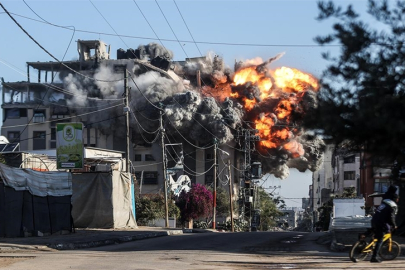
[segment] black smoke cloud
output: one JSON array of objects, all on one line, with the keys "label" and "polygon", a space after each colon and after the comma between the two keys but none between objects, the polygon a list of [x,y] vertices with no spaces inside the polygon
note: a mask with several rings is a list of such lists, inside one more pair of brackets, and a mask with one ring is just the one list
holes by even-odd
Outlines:
[{"label": "black smoke cloud", "polygon": [[[251,123],[261,114],[273,115],[275,122],[277,122],[274,110],[280,100],[290,98],[293,94],[281,94],[276,98],[267,98],[263,100],[260,96],[260,89],[255,85],[250,83],[240,86],[231,86],[234,71],[225,65],[223,61],[219,56],[212,54],[181,64],[176,63],[174,71],[170,70],[165,74],[152,70],[136,75],[143,65],[135,61],[130,68],[130,76],[134,79],[129,81],[130,91],[131,127],[133,134],[134,144],[141,144],[145,142],[145,138],[150,141],[157,137],[155,132],[160,126],[159,122],[160,108],[163,113],[165,129],[168,134],[178,138],[180,133],[182,137],[200,144],[211,144],[215,136],[220,144],[234,144],[237,128],[246,127],[247,122]],[[319,167],[324,147],[322,140],[306,134],[298,125],[297,120],[295,129],[299,131],[293,139],[302,145],[306,153],[299,157],[292,157],[290,153],[281,147],[262,151],[259,158],[263,164],[264,171],[283,179],[289,175],[289,167],[296,168],[301,171],[310,170],[314,171]],[[63,80],[66,88],[81,95],[70,100],[69,105],[83,108],[76,108],[78,113],[88,111],[84,108],[90,105],[85,97],[99,88],[98,96],[92,96],[100,101],[92,100],[92,107],[100,108],[118,103],[112,99],[119,99],[123,97],[124,88],[122,80],[118,80],[122,74],[116,74],[112,68],[107,65],[102,65],[93,76],[97,79],[109,80],[113,82],[105,82],[97,81],[93,82],[78,80],[71,74],[65,76]],[[122,105],[114,109],[107,111],[111,117],[117,116],[113,121],[101,122],[95,125],[106,134],[114,133],[117,137],[125,134],[125,123],[123,117],[118,117],[123,114]],[[145,51],[149,59],[159,56],[172,59],[173,54],[159,45],[152,43],[145,46],[139,46],[138,49]],[[316,101],[314,92],[309,91],[298,95],[301,101],[296,110],[304,111],[315,106]],[[272,62],[280,58],[281,54],[264,62],[257,64],[251,61],[240,62],[235,65],[235,70],[248,66],[256,65],[257,72],[268,74],[267,66]],[[248,99],[254,99],[260,104],[251,111],[246,111],[240,99],[230,98],[229,94],[236,91]],[[87,121],[95,123],[106,116],[102,114],[90,114]],[[201,73],[202,89],[199,88],[196,81],[197,72]],[[175,71],[179,77],[173,80],[167,75]]]}]

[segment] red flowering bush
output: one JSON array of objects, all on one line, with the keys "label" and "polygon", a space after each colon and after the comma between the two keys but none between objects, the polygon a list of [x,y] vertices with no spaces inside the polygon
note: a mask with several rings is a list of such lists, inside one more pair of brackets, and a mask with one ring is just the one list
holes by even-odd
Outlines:
[{"label": "red flowering bush", "polygon": [[197,219],[201,217],[208,217],[212,216],[213,202],[213,195],[204,185],[198,184],[193,184],[189,192],[183,191],[179,196],[176,203],[180,210],[181,220],[182,223],[189,221],[193,219]]}]

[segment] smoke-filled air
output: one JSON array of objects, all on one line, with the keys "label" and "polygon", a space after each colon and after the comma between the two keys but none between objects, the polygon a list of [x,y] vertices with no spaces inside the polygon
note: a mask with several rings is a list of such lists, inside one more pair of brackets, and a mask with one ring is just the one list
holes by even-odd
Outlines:
[{"label": "smoke-filled air", "polygon": [[[172,67],[165,74],[150,67],[140,60],[134,60],[135,64],[130,71],[129,77],[132,140],[134,144],[140,144],[146,141],[151,142],[156,136],[155,131],[159,129],[159,107],[163,109],[164,115],[163,120],[166,133],[172,138],[181,141],[186,141],[203,146],[211,145],[216,137],[220,145],[227,144],[237,148],[242,148],[238,143],[238,130],[251,128],[256,130],[260,139],[255,146],[257,153],[255,157],[263,163],[263,173],[271,173],[276,177],[283,179],[289,175],[289,168],[295,168],[302,172],[308,170],[315,171],[319,167],[325,145],[322,140],[308,133],[300,126],[305,113],[316,105],[316,93],[319,88],[318,80],[312,75],[290,67],[271,68],[273,62],[278,60],[283,54],[264,60],[257,58],[236,63],[234,68],[227,67],[219,56],[210,53],[206,56],[182,63],[172,63]],[[94,75],[94,79],[116,81],[112,82],[95,81],[94,87],[88,87],[88,82],[76,79],[71,73],[62,78],[66,89],[74,90],[77,98],[70,100],[76,106],[104,108],[118,103],[112,100],[100,102],[99,99],[118,99],[123,97],[123,80],[116,82],[117,78],[123,78],[122,74],[116,74],[110,67],[101,65]],[[111,133],[125,135],[125,118],[119,116],[123,114],[122,105],[112,113],[110,109],[104,114],[89,114],[89,122],[93,122],[107,134]],[[148,58],[152,59],[158,56],[171,59],[174,54],[155,43],[137,48],[144,50]],[[175,81],[166,75],[176,73],[179,79]],[[114,118],[110,121],[100,121],[107,116]],[[93,97],[86,100],[84,96]]]}]

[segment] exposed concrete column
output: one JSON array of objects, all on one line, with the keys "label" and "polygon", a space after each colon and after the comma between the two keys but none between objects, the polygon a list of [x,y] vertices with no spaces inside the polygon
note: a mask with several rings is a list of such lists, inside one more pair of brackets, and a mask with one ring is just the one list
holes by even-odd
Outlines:
[{"label": "exposed concrete column", "polygon": [[196,168],[195,170],[197,174],[196,179],[196,183],[205,185],[205,174],[202,173],[205,171],[204,163],[205,165],[205,150],[197,148],[196,151],[195,161],[196,163]]},{"label": "exposed concrete column", "polygon": [[27,81],[30,82],[30,74],[29,69],[30,71],[28,63],[27,65]]}]

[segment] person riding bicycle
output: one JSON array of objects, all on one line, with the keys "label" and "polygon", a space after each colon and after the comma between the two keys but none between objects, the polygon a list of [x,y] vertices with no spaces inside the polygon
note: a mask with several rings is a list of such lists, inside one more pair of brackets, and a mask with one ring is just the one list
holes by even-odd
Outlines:
[{"label": "person riding bicycle", "polygon": [[374,236],[377,240],[370,262],[380,262],[377,256],[382,245],[383,235],[392,230],[398,229],[395,220],[397,212],[398,206],[397,208],[398,197],[395,186],[391,186],[388,190],[383,196],[381,205],[376,209],[371,221],[372,229],[374,233]]}]

